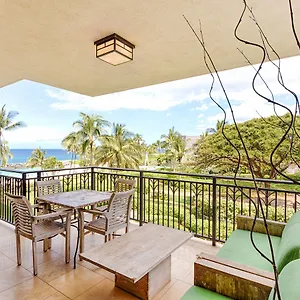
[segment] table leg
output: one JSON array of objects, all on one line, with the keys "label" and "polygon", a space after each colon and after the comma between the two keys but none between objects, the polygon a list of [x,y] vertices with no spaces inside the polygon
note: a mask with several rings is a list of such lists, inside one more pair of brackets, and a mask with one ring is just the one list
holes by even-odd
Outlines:
[{"label": "table leg", "polygon": [[120,288],[124,290],[129,293],[134,295],[141,299],[146,300],[151,299],[157,295],[161,290],[171,279],[171,255],[170,255],[158,265],[143,277],[135,283],[134,283],[126,277],[120,274],[116,273],[115,280],[115,286]]}]

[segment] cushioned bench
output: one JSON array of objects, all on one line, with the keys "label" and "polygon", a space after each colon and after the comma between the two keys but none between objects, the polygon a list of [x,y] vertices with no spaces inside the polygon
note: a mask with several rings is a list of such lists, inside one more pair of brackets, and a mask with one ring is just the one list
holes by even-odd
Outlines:
[{"label": "cushioned bench", "polygon": [[[237,226],[238,229],[234,231],[224,245],[217,254],[217,257],[227,259],[235,262],[267,271],[273,272],[271,264],[266,260],[256,251],[251,242],[250,235],[253,219],[248,217],[239,216]],[[299,249],[300,251],[300,212],[296,212],[286,224],[272,221],[268,221],[271,235],[271,239],[274,251],[276,264],[279,272],[280,273],[284,266],[292,260],[300,258]],[[262,225],[263,221],[258,219],[256,228],[254,228],[253,239],[257,247],[266,255],[271,258],[270,250],[267,236],[265,233],[265,229]]]},{"label": "cushioned bench", "polygon": [[[256,251],[251,242],[250,236],[250,232],[253,222],[253,218],[243,216],[239,216],[237,222],[237,230],[234,231],[216,256],[201,254],[198,261],[195,262],[195,286],[188,291],[182,299],[186,300],[190,299],[214,299],[245,299],[244,294],[253,295],[260,292],[260,300],[267,299],[274,284],[274,276],[271,264],[266,260]],[[300,258],[300,212],[296,212],[287,223],[268,221],[268,227],[274,251],[276,264],[279,273],[291,262]],[[266,233],[264,224],[262,219],[257,219],[253,234],[253,239],[257,247],[266,255],[271,258],[268,240]],[[240,288],[243,285],[247,291]],[[225,298],[221,294],[228,296],[230,298]]]}]

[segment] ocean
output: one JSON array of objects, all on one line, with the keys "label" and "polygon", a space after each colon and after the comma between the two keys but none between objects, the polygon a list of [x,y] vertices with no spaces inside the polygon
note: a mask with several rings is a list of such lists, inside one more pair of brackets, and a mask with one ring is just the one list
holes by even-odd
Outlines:
[{"label": "ocean", "polygon": [[[8,161],[8,165],[9,164],[26,163],[34,149],[11,149],[12,155],[13,153],[13,158]],[[55,157],[59,160],[71,160],[71,154],[66,151],[62,149],[41,149],[46,151],[46,157],[54,156]]]}]

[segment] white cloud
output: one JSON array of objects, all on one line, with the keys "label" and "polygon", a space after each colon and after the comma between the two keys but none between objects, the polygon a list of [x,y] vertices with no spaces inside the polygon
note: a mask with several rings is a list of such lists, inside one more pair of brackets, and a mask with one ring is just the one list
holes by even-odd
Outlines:
[{"label": "white cloud", "polygon": [[198,114],[197,118],[199,119],[203,117],[205,115],[203,114]]},{"label": "white cloud", "polygon": [[171,113],[167,113],[166,116],[168,117],[172,115]]},{"label": "white cloud", "polygon": [[55,144],[60,143],[63,138],[70,132],[56,128],[44,126],[30,126],[22,128],[16,130],[4,133],[4,138],[11,144],[28,144],[32,143],[37,144],[41,143],[41,145],[45,142],[49,144]]},{"label": "white cloud", "polygon": [[[219,109],[215,112],[217,107],[209,98],[209,93],[211,82],[211,75],[201,76],[157,85],[93,98],[61,90],[47,90],[48,95],[56,100],[51,104],[51,108],[63,110],[74,110],[109,111],[121,109],[140,109],[156,111],[164,111],[177,106],[190,103],[196,103],[194,111],[205,111],[206,122],[200,124],[198,119],[198,129],[204,127],[213,127],[216,121],[223,119],[223,112]],[[233,108],[234,113],[238,121],[243,121],[261,115],[266,117],[270,115],[274,114],[273,106],[256,94],[252,88],[252,81],[255,71],[251,66],[241,68],[222,72],[219,73]],[[284,81],[290,89],[299,94],[300,94],[300,68],[296,67],[300,64],[300,56],[281,60],[281,68]],[[282,99],[286,97],[293,99],[286,90],[281,87],[277,80],[277,69],[270,63],[265,63],[261,73],[264,79],[275,96],[275,100]],[[225,108],[230,122],[230,110],[221,87],[216,81],[212,94],[215,100]],[[271,97],[270,93],[259,77],[255,85],[258,91],[267,97]],[[277,112],[280,114],[286,112],[278,107]],[[210,115],[213,110],[215,115]],[[201,113],[198,118],[203,118]]]},{"label": "white cloud", "polygon": [[[255,99],[250,102],[245,101],[237,105],[233,105],[232,107],[236,121],[241,122],[253,118],[266,117],[274,115],[274,108],[272,104],[260,101],[260,100]],[[219,113],[212,116],[210,116],[206,119],[210,122],[217,122],[217,120],[224,120],[224,113]],[[233,121],[230,109],[228,108],[224,111],[226,111],[226,117],[227,121],[231,122]],[[276,111],[278,115],[282,115],[288,111],[280,107],[276,107]],[[292,108],[291,105],[287,107]]]},{"label": "white cloud", "polygon": [[86,96],[63,90],[55,89],[47,89],[46,92],[48,96],[56,100],[50,106],[55,109],[64,110],[75,110],[110,111],[120,109],[141,109],[157,111],[164,111],[176,106],[197,101],[201,101],[206,98],[206,92],[202,89],[200,89],[200,78],[198,77],[177,81],[165,84],[161,84],[112,94],[95,97]]},{"label": "white cloud", "polygon": [[203,103],[200,107],[196,107],[195,110],[204,111],[208,109],[209,107],[207,104]]}]

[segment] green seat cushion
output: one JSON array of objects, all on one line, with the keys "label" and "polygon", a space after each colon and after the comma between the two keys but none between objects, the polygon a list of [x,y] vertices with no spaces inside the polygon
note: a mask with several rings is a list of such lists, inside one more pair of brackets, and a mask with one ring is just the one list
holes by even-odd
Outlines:
[{"label": "green seat cushion", "polygon": [[[250,231],[244,230],[235,230],[223,246],[219,251],[217,255],[218,257],[226,259],[253,267],[272,272],[272,265],[259,254],[253,246],[251,242],[250,235]],[[253,232],[253,238],[256,245],[260,250],[270,258],[271,258],[270,250],[267,235],[259,233]],[[281,238],[276,236],[271,236],[272,245],[275,253],[275,258],[280,244]]]},{"label": "green seat cushion", "polygon": [[227,297],[201,287],[196,286],[192,286],[184,295],[185,296],[181,297],[181,300],[225,300],[232,299]]},{"label": "green seat cushion", "polygon": [[[300,222],[293,222],[291,226],[290,221],[287,223],[290,225],[286,227],[283,232],[280,245],[276,256],[276,263],[278,270],[279,274],[285,266],[290,262],[296,259],[300,259]],[[292,216],[291,221],[295,220]],[[297,215],[299,216],[298,212]]]},{"label": "green seat cushion", "polygon": [[[282,271],[279,276],[279,289],[281,297],[282,300],[299,300],[300,298],[300,260],[294,260],[286,265]],[[273,300],[274,290],[274,289],[270,292],[269,300]],[[279,298],[276,295],[276,300]]]}]

